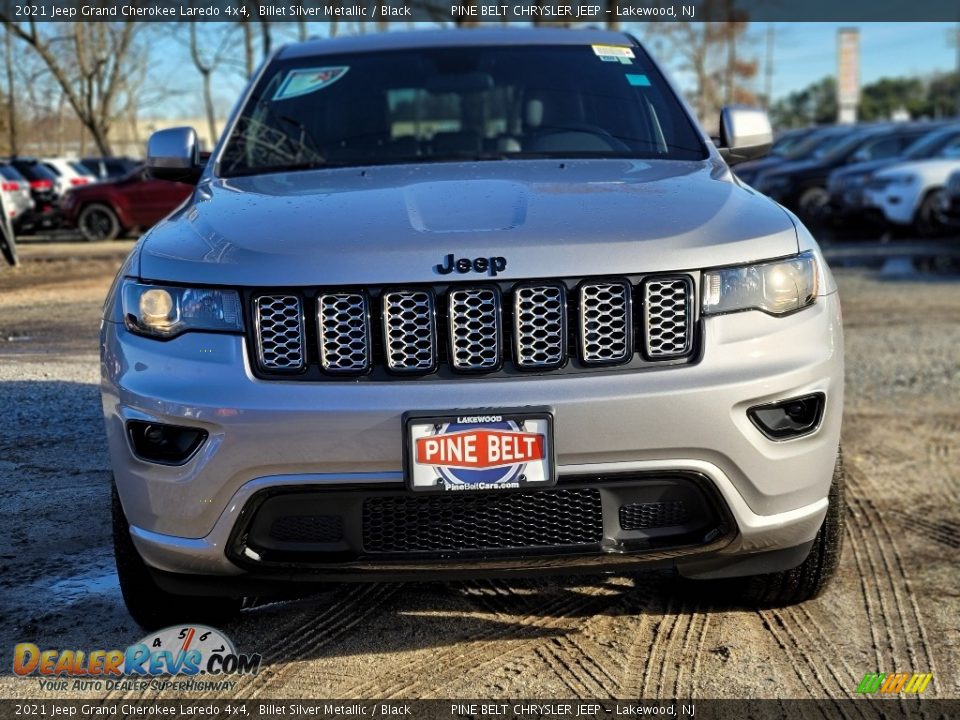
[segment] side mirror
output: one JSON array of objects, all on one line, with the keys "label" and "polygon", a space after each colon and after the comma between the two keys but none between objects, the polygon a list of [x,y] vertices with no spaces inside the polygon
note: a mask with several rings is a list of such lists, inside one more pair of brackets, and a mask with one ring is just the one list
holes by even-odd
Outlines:
[{"label": "side mirror", "polygon": [[148,176],[157,179],[196,184],[200,177],[203,167],[200,162],[199,143],[195,129],[188,127],[179,127],[158,131],[152,134],[148,141],[146,167]]},{"label": "side mirror", "polygon": [[773,142],[773,134],[769,119],[765,111],[755,108],[740,106],[727,106],[722,109],[720,121],[720,154],[728,164],[732,165],[764,156],[769,152]]}]

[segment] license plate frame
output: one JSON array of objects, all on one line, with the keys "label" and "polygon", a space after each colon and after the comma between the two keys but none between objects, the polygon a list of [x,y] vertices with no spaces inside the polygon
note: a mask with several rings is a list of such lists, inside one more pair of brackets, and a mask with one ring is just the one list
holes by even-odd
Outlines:
[{"label": "license plate frame", "polygon": [[[404,413],[402,421],[405,484],[409,490],[419,493],[465,492],[470,493],[502,492],[520,489],[547,488],[554,486],[557,480],[554,438],[554,415],[551,408],[492,408],[443,411],[417,411]],[[474,438],[474,457],[492,465],[473,468],[468,466],[471,433]],[[461,450],[460,463],[446,464],[444,454],[446,449],[456,462],[456,446]],[[432,438],[440,439],[445,451],[419,442]],[[506,453],[506,458],[498,458],[496,453]],[[440,463],[422,462],[430,459]],[[530,436],[539,436],[539,442]]]}]

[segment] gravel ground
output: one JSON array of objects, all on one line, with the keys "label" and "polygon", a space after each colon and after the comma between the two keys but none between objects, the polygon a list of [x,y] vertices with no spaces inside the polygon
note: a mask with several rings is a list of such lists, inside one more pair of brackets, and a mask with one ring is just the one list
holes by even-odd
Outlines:
[{"label": "gravel ground", "polygon": [[[845,316],[848,377],[844,439],[850,486],[846,544],[838,579],[821,598],[794,608],[762,611],[724,606],[701,594],[691,594],[666,572],[621,578],[407,585],[376,584],[255,608],[224,629],[242,651],[263,653],[266,667],[258,678],[242,680],[232,696],[253,697],[836,697],[850,696],[866,672],[918,671],[935,673],[926,697],[958,697],[960,649],[960,481],[957,471],[960,425],[960,282],[954,279],[889,282],[867,272],[838,272]],[[121,605],[109,545],[109,474],[98,403],[97,330],[100,303],[125,247],[91,248],[90,260],[45,249],[16,270],[0,272],[0,417],[6,418],[0,438],[0,533],[8,540],[0,551],[0,650],[28,640],[49,648],[121,648],[141,637]],[[12,677],[8,662],[0,662],[0,697],[42,697],[37,680]]]}]

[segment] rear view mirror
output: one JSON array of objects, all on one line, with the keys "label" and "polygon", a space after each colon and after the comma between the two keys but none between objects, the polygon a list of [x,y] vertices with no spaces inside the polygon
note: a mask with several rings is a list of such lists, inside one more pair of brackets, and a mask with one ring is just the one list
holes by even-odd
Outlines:
[{"label": "rear view mirror", "polygon": [[196,184],[202,172],[202,166],[200,162],[199,144],[196,132],[191,127],[180,127],[157,131],[152,134],[148,142],[146,165],[146,169],[149,176],[156,179],[167,180],[191,184]]},{"label": "rear view mirror", "polygon": [[772,146],[773,134],[769,119],[765,111],[755,108],[740,106],[727,106],[722,109],[720,121],[720,145],[718,149],[726,162],[730,165],[761,157],[767,154]]}]

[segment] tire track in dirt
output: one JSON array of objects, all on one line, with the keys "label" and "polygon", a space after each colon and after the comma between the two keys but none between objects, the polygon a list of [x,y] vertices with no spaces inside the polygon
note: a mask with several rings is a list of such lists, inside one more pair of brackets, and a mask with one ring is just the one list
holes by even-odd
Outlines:
[{"label": "tire track in dirt", "polygon": [[440,675],[433,675],[427,678],[419,676],[412,681],[404,680],[383,688],[375,679],[346,689],[340,694],[346,697],[366,697],[374,693],[385,698],[400,697],[422,697],[431,692],[437,692],[452,681],[462,679],[465,671],[477,672],[485,665],[493,661],[501,662],[508,657],[550,641],[550,637],[537,636],[512,642],[504,636],[511,628],[522,627],[524,631],[534,633],[543,630],[565,630],[573,618],[604,603],[612,602],[610,594],[595,591],[578,594],[563,593],[541,605],[532,613],[517,615],[516,610],[501,604],[504,599],[516,597],[507,587],[505,592],[498,592],[492,596],[480,595],[481,602],[495,617],[508,620],[507,627],[492,627],[480,632],[462,644],[449,645],[431,654],[431,663],[445,671]]},{"label": "tire track in dirt", "polygon": [[[761,615],[767,612],[782,630],[794,647],[792,654],[795,661],[803,662],[815,677],[825,697],[835,701],[840,697],[854,697],[854,688],[850,686],[850,682],[857,682],[855,673],[832,642],[828,633],[803,604],[793,607],[778,610],[760,611]],[[829,660],[822,664],[827,674],[822,672],[814,654],[823,655],[822,650],[823,646],[830,650]],[[849,676],[844,678],[838,671],[832,659],[836,659]],[[865,720],[871,720],[861,707],[857,707],[857,714]],[[842,711],[838,703],[837,708]]]},{"label": "tire track in dirt", "polygon": [[[295,661],[308,658],[325,645],[335,641],[371,616],[383,612],[383,604],[389,600],[400,590],[397,585],[376,584],[371,586],[366,586],[356,594],[337,601],[335,605],[314,619],[278,634],[278,641],[263,655],[269,666],[257,675],[257,682],[249,684],[244,692],[238,693],[237,699],[252,699],[258,697],[268,688],[286,679],[296,666]],[[282,658],[282,665],[277,667],[276,662],[289,651],[290,637],[296,637],[296,656]]]},{"label": "tire track in dirt", "polygon": [[[261,653],[263,660],[260,671],[256,677],[256,684],[250,682],[246,688],[238,688],[235,696],[238,700],[256,697],[264,689],[283,679],[294,658],[284,658],[284,664],[278,668],[272,664],[290,651],[290,638],[298,638],[299,659],[306,656],[324,645],[337,639],[375,611],[382,610],[381,603],[389,598],[397,591],[396,586],[376,584],[366,586],[352,598],[338,600],[319,614],[311,617],[306,623],[301,623],[301,617],[295,616],[276,632],[277,641]],[[132,691],[112,691],[106,694],[106,699],[153,699],[164,696],[160,691],[137,692]],[[222,692],[209,691],[200,693],[195,696],[198,700],[222,697]],[[359,602],[364,604],[362,611],[355,613],[355,607]]]},{"label": "tire track in dirt", "polygon": [[[863,474],[855,464],[848,468],[848,481],[854,490],[852,503],[868,521],[862,531],[872,548],[882,559],[884,573],[875,573],[872,577],[879,581],[876,586],[882,599],[884,584],[887,588],[900,621],[898,626],[902,632],[890,633],[892,614],[885,614],[885,626],[893,650],[895,634],[905,649],[915,671],[934,673],[932,683],[936,689],[938,675],[926,631],[905,566],[902,553],[888,522],[873,500],[874,493],[878,490],[868,475]],[[896,653],[891,659],[890,671],[903,656]],[[910,638],[919,637],[919,644]]]}]

